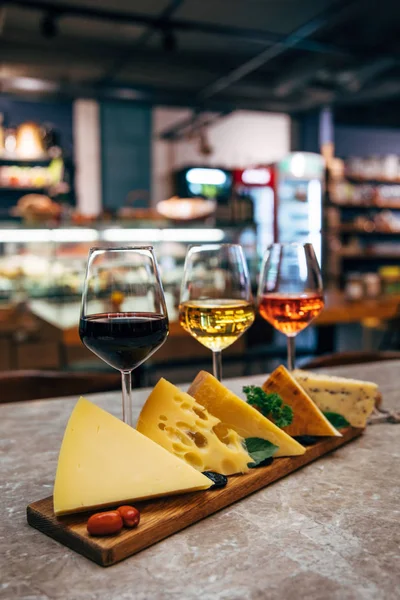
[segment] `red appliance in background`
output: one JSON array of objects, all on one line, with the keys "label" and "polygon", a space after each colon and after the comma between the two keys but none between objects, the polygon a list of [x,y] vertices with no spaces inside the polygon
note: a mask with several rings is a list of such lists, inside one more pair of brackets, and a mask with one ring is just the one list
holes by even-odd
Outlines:
[{"label": "red appliance in background", "polygon": [[263,255],[267,246],[275,241],[277,237],[277,209],[276,211],[277,199],[276,187],[277,181],[277,172],[276,165],[260,165],[242,169],[233,169],[233,180],[234,204],[239,207],[239,212],[244,209],[249,214],[248,219],[254,220],[257,230],[257,253],[260,258]]}]

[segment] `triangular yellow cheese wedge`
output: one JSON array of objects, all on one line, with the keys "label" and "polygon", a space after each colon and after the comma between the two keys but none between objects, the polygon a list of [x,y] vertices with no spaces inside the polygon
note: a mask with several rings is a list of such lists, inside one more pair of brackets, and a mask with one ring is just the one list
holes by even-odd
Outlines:
[{"label": "triangular yellow cheese wedge", "polygon": [[137,430],[181,458],[200,471],[212,471],[227,475],[248,472],[248,465],[252,460],[242,445],[242,439],[238,434],[221,423],[219,419],[212,415],[192,397],[161,377],[151,393],[141,411],[137,425]]},{"label": "triangular yellow cheese wedge", "polygon": [[256,409],[234,394],[224,386],[208,372],[200,371],[187,392],[192,396],[213,415],[219,419],[227,427],[234,430],[243,438],[256,437],[265,439],[278,446],[279,448],[274,456],[291,456],[304,454],[305,448],[265,417]]},{"label": "triangular yellow cheese wedge", "polygon": [[289,435],[294,436],[308,435],[313,436],[341,436],[341,434],[334,428],[312,400],[285,367],[281,365],[273,372],[262,386],[263,390],[268,393],[274,392],[280,395],[284,403],[290,406],[293,410],[293,420],[291,425],[283,428]]},{"label": "triangular yellow cheese wedge", "polygon": [[75,407],[68,422],[60,451],[53,495],[54,511],[56,515],[61,515],[143,499],[210,488],[211,481],[193,468],[112,415],[81,397]]}]

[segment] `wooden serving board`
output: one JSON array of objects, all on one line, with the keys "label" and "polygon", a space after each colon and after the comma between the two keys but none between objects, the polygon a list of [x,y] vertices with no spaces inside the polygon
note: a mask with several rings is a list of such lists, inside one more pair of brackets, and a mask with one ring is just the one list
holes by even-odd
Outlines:
[{"label": "wooden serving board", "polygon": [[354,439],[363,433],[362,429],[349,427],[341,430],[343,437],[323,438],[318,442],[307,448],[304,455],[287,458],[278,458],[269,466],[256,468],[244,475],[229,477],[227,487],[213,491],[204,491],[133,503],[141,512],[141,522],[136,530],[123,529],[119,535],[107,537],[93,537],[88,534],[86,528],[88,513],[81,513],[58,518],[54,515],[52,496],[29,504],[27,508],[28,524],[102,566],[110,566],[136,553],[268,485]]}]

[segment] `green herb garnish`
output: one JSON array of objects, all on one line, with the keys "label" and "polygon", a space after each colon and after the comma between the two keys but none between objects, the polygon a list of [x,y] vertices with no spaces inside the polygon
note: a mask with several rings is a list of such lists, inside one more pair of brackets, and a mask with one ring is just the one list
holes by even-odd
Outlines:
[{"label": "green herb garnish", "polygon": [[334,427],[338,429],[350,426],[350,424],[342,415],[332,412],[324,412],[323,414]]},{"label": "green herb garnish", "polygon": [[248,463],[248,467],[255,468],[263,465],[270,462],[273,455],[279,447],[264,439],[255,437],[244,439],[244,445],[247,452],[254,462]]},{"label": "green herb garnish", "polygon": [[272,419],[277,426],[281,428],[290,425],[293,420],[293,409],[288,405],[283,404],[282,398],[276,393],[271,393],[267,394],[261,387],[253,386],[244,386],[243,391],[246,395],[248,403],[258,408],[265,417]]}]

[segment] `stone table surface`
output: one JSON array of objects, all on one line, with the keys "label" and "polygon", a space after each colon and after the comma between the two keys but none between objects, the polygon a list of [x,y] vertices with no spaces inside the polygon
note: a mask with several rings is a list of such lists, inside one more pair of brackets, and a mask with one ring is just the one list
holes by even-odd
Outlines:
[{"label": "stone table surface", "polygon": [[[252,599],[306,600],[400,599],[400,593],[400,489],[400,426],[384,424],[370,426],[362,437],[266,488],[124,561],[106,569],[99,566],[28,526],[26,520],[26,504],[51,494],[58,453],[64,429],[76,398],[0,404],[1,455],[0,492],[0,600],[40,600],[57,599],[80,600],[176,599],[227,600]],[[332,373],[376,381],[381,388],[386,406],[399,408],[400,362],[387,362],[326,370]],[[120,397],[118,393],[92,395],[91,399],[116,415],[120,416]],[[265,377],[254,376],[250,378],[227,380],[228,387],[239,393],[244,382],[260,384]],[[146,397],[146,390],[134,394],[136,416]]]}]

